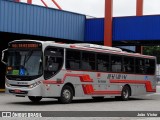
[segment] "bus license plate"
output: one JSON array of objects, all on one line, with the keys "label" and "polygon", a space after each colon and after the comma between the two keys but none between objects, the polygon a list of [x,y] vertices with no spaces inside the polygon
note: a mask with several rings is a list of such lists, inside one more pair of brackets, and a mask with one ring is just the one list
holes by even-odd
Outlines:
[{"label": "bus license plate", "polygon": [[17,90],[17,89],[13,91],[16,93],[20,93],[21,91],[22,90]]}]

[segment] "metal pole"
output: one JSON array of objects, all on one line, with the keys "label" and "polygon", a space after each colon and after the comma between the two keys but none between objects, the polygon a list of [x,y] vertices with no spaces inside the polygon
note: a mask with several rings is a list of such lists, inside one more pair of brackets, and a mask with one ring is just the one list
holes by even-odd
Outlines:
[{"label": "metal pole", "polygon": [[112,14],[113,8],[113,0],[105,0],[105,13],[104,28],[104,46],[112,46],[112,19],[113,15],[112,17],[113,12]]},{"label": "metal pole", "polygon": [[46,3],[42,0],[40,1],[45,5],[43,6],[48,7]]},{"label": "metal pole", "polygon": [[32,0],[27,0],[27,2],[28,4],[32,4]]},{"label": "metal pole", "polygon": [[[137,0],[136,9],[136,16],[143,16],[143,0]],[[136,52],[139,53],[143,54],[143,46],[136,46]]]},{"label": "metal pole", "polygon": [[59,5],[55,0],[52,0],[52,2],[56,5],[59,10],[63,10],[62,9]]},{"label": "metal pole", "polygon": [[142,16],[143,14],[143,0],[137,0],[136,13],[137,16]]}]

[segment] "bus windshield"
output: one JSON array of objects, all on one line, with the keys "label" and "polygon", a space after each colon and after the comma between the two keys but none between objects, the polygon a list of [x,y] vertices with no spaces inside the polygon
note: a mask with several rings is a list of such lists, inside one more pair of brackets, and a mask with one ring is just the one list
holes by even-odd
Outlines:
[{"label": "bus windshield", "polygon": [[7,70],[6,75],[9,76],[26,76],[24,77],[30,76],[34,76],[41,75],[42,73],[42,51],[36,50],[10,50],[8,53],[8,57]]}]

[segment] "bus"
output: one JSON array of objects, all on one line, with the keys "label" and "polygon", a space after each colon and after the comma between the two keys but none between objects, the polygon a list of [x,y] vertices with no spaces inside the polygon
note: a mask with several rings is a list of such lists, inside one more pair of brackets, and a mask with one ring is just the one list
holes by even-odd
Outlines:
[{"label": "bus", "polygon": [[93,44],[82,43],[68,44],[59,43],[52,41],[24,40],[16,40],[8,43],[8,49],[2,51],[2,61],[5,65],[6,63],[5,93],[12,94],[18,97],[23,97],[27,96],[32,102],[39,102],[43,98],[53,98],[58,99],[58,101],[64,104],[70,103],[74,97],[90,97],[96,100],[101,100],[105,97],[114,97],[120,99],[124,101],[128,100],[130,96],[144,95],[154,93],[156,92],[156,57],[134,53],[125,52],[118,48],[104,46]]}]

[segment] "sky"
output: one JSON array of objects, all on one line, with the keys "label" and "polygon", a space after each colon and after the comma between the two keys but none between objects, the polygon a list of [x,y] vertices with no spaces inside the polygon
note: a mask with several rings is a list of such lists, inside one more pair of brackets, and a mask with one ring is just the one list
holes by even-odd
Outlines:
[{"label": "sky", "polygon": [[[78,13],[83,14],[90,16],[97,17],[104,17],[104,6],[105,0],[56,0],[56,1],[61,7],[64,10]],[[113,0],[114,5],[113,6],[113,15],[114,17],[119,16],[132,16],[136,15],[136,0]],[[151,15],[160,14],[160,0],[144,0],[144,15]],[[57,8],[52,2],[52,0],[44,0],[49,7],[53,8]],[[42,0],[32,0],[33,2],[33,4],[40,5],[44,6],[43,5],[41,1]],[[28,0],[21,0],[21,2],[25,2]]]}]

